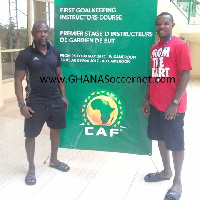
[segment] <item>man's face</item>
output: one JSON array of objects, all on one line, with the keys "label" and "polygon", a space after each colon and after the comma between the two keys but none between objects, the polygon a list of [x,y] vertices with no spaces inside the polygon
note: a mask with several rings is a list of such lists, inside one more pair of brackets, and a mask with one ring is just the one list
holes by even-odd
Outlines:
[{"label": "man's face", "polygon": [[162,38],[167,38],[172,34],[172,30],[174,26],[174,23],[173,23],[171,18],[170,15],[165,15],[158,17],[156,21],[156,31],[159,37]]},{"label": "man's face", "polygon": [[34,42],[40,46],[43,47],[47,45],[47,41],[49,36],[49,30],[47,26],[45,25],[47,24],[42,23],[40,24],[39,24],[33,29],[32,33],[33,39],[34,37]]}]

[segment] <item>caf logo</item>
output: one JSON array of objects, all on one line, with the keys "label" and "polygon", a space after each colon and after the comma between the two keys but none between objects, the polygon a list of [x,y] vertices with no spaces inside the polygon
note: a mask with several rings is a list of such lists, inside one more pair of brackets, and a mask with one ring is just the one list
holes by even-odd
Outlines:
[{"label": "caf logo", "polygon": [[123,119],[124,115],[123,105],[122,102],[118,96],[112,92],[109,92],[104,90],[100,90],[92,93],[85,99],[82,108],[82,115],[84,122],[85,125],[90,126],[95,125],[106,126],[119,127]]}]

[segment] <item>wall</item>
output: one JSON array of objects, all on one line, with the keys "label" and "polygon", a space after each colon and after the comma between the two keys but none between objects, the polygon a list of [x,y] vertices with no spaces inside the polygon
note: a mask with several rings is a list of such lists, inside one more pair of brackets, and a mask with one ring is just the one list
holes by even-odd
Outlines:
[{"label": "wall", "polygon": [[200,51],[200,45],[198,45],[194,43],[191,42],[189,43],[191,52],[192,64],[192,68],[193,68],[191,72],[191,77],[200,78],[200,53],[199,55]]},{"label": "wall", "polygon": [[[2,85],[3,97],[3,101],[16,100],[14,85],[14,79],[6,79],[8,80],[4,80]],[[26,92],[25,94],[25,89],[26,83],[25,78],[22,83],[23,87],[23,95],[25,98]]]},{"label": "wall", "polygon": [[2,81],[2,69],[1,56],[1,39],[0,41],[0,109],[3,105],[3,94]]}]

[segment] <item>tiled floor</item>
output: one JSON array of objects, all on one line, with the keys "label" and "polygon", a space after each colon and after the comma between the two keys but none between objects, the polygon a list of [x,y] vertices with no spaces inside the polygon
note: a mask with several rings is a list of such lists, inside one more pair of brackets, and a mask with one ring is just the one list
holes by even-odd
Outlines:
[{"label": "tiled floor", "polygon": [[[24,148],[23,123],[23,118],[19,113],[16,100],[12,99],[6,102],[0,113],[0,199],[18,199],[22,200],[35,199],[50,199],[87,200],[145,200],[149,199],[154,200],[162,200],[167,190],[171,185],[171,181],[166,181],[158,183],[145,183],[143,180],[144,175],[149,172],[154,172],[155,168],[149,156],[144,156],[116,153],[66,149],[59,149],[59,158],[70,165],[71,169],[68,173],[63,173],[48,167],[48,163],[44,164],[45,160],[49,154],[50,147],[49,132],[45,125],[41,134],[36,140],[36,157],[35,155],[36,166],[37,184],[34,186],[28,186],[24,184],[24,179],[27,169],[27,165],[26,156]],[[200,175],[199,146],[200,142],[200,132],[199,128],[200,120],[200,108],[199,104],[200,100],[200,80],[191,80],[188,87],[188,110],[185,119],[185,137],[186,143],[185,160],[183,168],[183,192],[181,200],[196,200],[200,199],[198,194]],[[162,166],[158,151],[155,143],[153,143],[153,159],[158,169],[162,169]]]}]

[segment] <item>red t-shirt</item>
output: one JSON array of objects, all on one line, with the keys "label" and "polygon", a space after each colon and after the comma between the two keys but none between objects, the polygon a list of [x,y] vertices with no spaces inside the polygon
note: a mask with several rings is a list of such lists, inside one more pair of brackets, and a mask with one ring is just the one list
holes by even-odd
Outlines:
[{"label": "red t-shirt", "polygon": [[[151,65],[152,75],[150,86],[150,96],[151,104],[156,107],[159,111],[165,112],[166,108],[169,106],[173,99],[176,91],[177,85],[180,79],[180,71],[186,70],[190,70],[192,69],[191,65],[190,50],[188,45],[184,41],[177,37],[173,36],[165,48],[162,50],[166,43],[166,41],[159,44],[159,42],[159,41],[154,44],[151,49]],[[178,113],[184,113],[186,110],[186,106],[187,100],[186,91],[185,91],[180,101],[180,105],[178,105],[177,110]],[[152,83],[155,81],[155,77],[160,77],[160,83]],[[158,62],[160,58],[159,66],[157,69]],[[159,45],[158,50],[157,49],[158,43]]]}]

